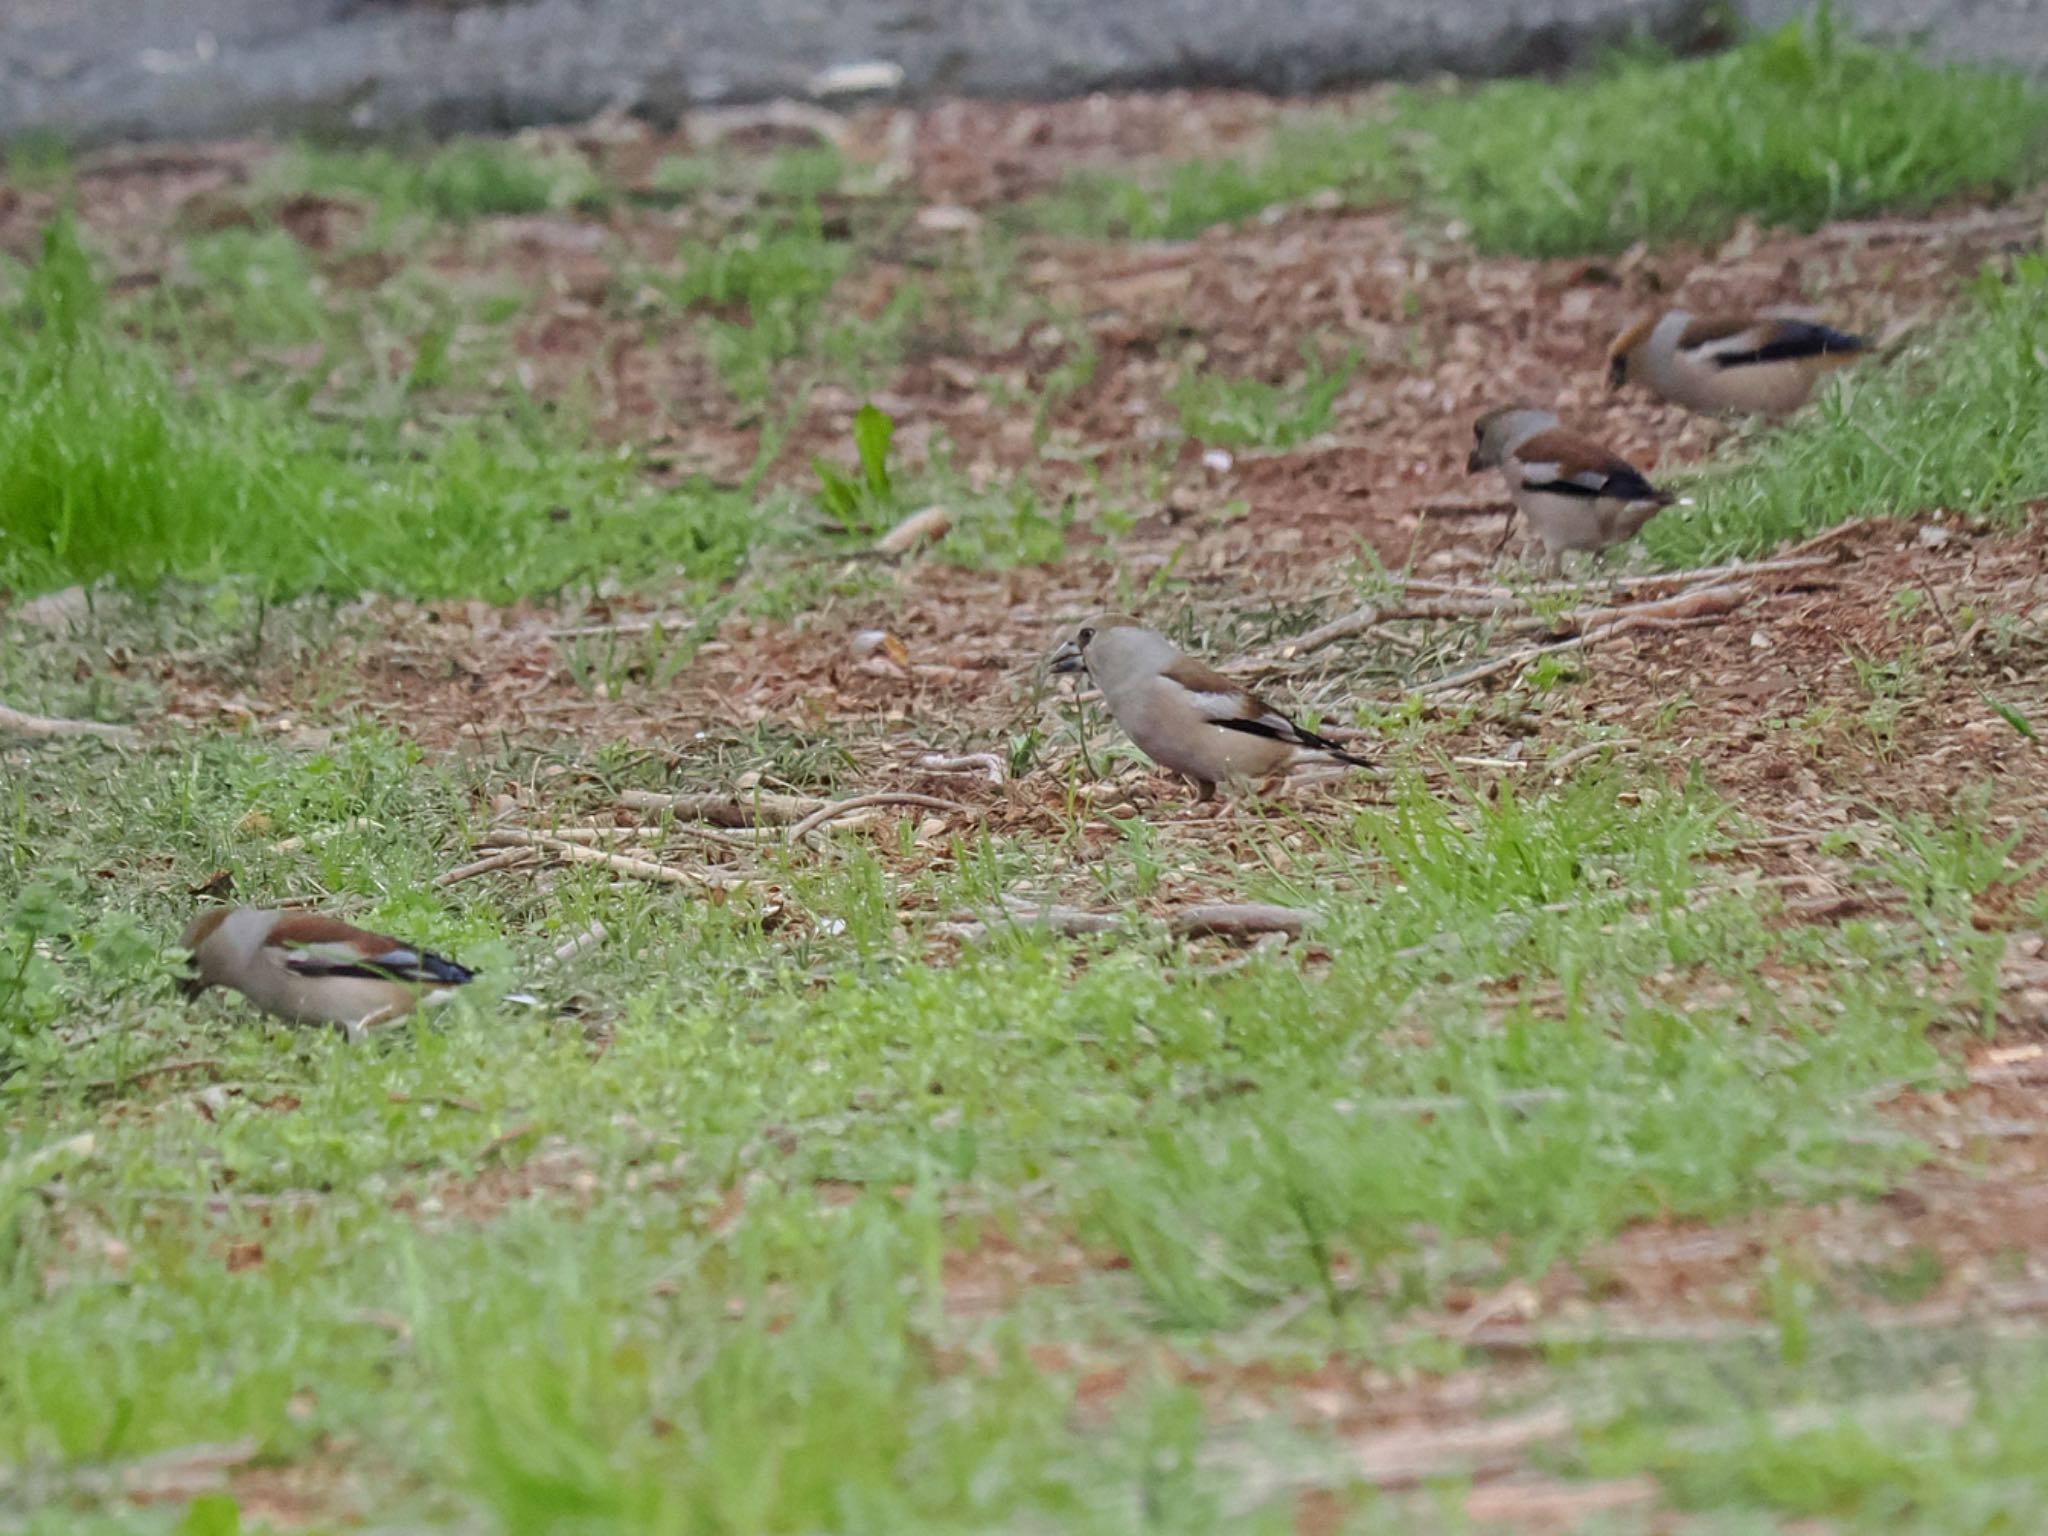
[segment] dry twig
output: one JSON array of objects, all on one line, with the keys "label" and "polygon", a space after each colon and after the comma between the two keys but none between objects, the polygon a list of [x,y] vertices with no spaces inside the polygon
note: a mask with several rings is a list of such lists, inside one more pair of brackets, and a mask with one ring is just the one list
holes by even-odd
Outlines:
[{"label": "dry twig", "polygon": [[1527,664],[1547,655],[1559,655],[1582,649],[1594,642],[1641,629],[1685,629],[1709,626],[1721,622],[1724,614],[1708,614],[1690,618],[1671,618],[1648,614],[1626,614],[1616,621],[1553,643],[1533,646],[1493,657],[1467,668],[1421,685],[1417,691],[1427,695],[1450,691]]},{"label": "dry twig", "polygon": [[834,803],[818,797],[767,792],[671,794],[628,789],[620,794],[619,803],[628,808],[672,812],[677,818],[703,821],[726,828],[743,828],[764,825],[787,825]]},{"label": "dry twig", "polygon": [[[1667,1319],[1629,1318],[1568,1325],[1491,1324],[1471,1332],[1464,1341],[1471,1347],[1493,1354],[1539,1353],[1558,1347],[1701,1345],[1776,1341],[1782,1330],[1773,1322],[1716,1317]],[[2048,1313],[2048,1287],[2035,1285],[1989,1286],[1974,1295],[1866,1313],[1857,1318],[1859,1326],[1883,1333],[1964,1327],[1994,1317],[2030,1317]]]},{"label": "dry twig", "polygon": [[1554,776],[1562,776],[1565,772],[1579,763],[1609,750],[1618,751],[1640,748],[1641,742],[1633,737],[1616,737],[1589,742],[1559,754],[1548,763],[1548,771]]},{"label": "dry twig", "polygon": [[534,861],[538,856],[532,848],[520,846],[502,849],[474,862],[446,871],[435,877],[431,883],[436,887],[444,887],[499,870],[517,867]]},{"label": "dry twig", "polygon": [[559,946],[552,952],[548,963],[553,966],[565,965],[586,951],[602,943],[609,934],[603,922],[593,922],[590,927]]},{"label": "dry twig", "polygon": [[1314,911],[1261,903],[1209,903],[1190,906],[1168,916],[1169,931],[1180,937],[1219,937],[1239,939],[1275,933],[1297,937],[1320,916]]},{"label": "dry twig", "polygon": [[1592,635],[1623,624],[1638,628],[1643,621],[1684,620],[1724,616],[1738,608],[1753,594],[1753,589],[1745,585],[1730,583],[1689,589],[1669,598],[1611,608],[1574,611],[1562,621],[1582,634]]},{"label": "dry twig", "polygon": [[652,882],[729,889],[744,885],[746,881],[705,870],[689,870],[602,850],[548,835],[512,829],[501,829],[486,835],[487,845],[541,849],[565,862],[601,865],[623,875]]},{"label": "dry twig", "polygon": [[97,722],[65,719],[28,714],[0,704],[0,729],[33,739],[48,739],[76,736],[89,736],[121,744],[132,744],[139,740],[139,733],[128,727]]},{"label": "dry twig", "polygon": [[189,1058],[160,1063],[137,1071],[124,1077],[92,1080],[85,1085],[90,1092],[111,1092],[142,1085],[160,1077],[190,1072],[205,1071],[217,1076],[221,1070],[221,1062],[213,1058]]},{"label": "dry twig", "polygon": [[851,812],[867,808],[894,805],[918,807],[962,815],[974,814],[972,807],[932,796],[909,792],[889,791],[855,796],[845,800],[827,803],[790,827],[787,841],[793,846],[811,832]]},{"label": "dry twig", "polygon": [[1006,769],[1002,760],[994,752],[982,752],[958,756],[947,756],[930,752],[919,757],[917,766],[928,771],[946,773],[978,771],[985,772],[990,782],[999,786],[1006,782]]}]

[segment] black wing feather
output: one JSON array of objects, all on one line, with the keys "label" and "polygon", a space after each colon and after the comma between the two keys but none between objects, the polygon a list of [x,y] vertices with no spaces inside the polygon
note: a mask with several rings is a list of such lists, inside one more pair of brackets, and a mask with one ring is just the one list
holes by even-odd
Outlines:
[{"label": "black wing feather", "polygon": [[476,972],[460,964],[430,952],[400,949],[376,958],[344,958],[327,949],[310,947],[287,954],[285,962],[289,969],[304,976],[364,979],[451,985],[463,985],[473,980]]},{"label": "black wing feather", "polygon": [[1369,762],[1348,752],[1329,740],[1292,722],[1278,723],[1270,718],[1238,718],[1213,722],[1219,726],[1268,739],[1323,752],[1354,766],[1371,767]]},{"label": "black wing feather", "polygon": [[1762,346],[1743,352],[1719,352],[1708,354],[1719,368],[1863,351],[1867,345],[1863,337],[1837,331],[1829,327],[1803,322],[1782,322],[1780,332]]},{"label": "black wing feather", "polygon": [[1655,502],[1667,505],[1673,498],[1670,493],[1659,490],[1633,468],[1622,467],[1607,471],[1605,479],[1597,486],[1576,478],[1561,478],[1545,482],[1523,482],[1526,489],[1543,493],[1585,499],[1608,498],[1631,502]]}]

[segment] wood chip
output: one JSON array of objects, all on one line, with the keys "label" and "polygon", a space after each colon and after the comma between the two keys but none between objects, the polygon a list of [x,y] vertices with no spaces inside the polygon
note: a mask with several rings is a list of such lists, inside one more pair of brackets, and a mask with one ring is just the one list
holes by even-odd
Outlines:
[{"label": "wood chip", "polygon": [[905,554],[920,544],[943,537],[952,525],[952,514],[948,508],[935,505],[910,514],[877,540],[875,547],[878,553],[891,556]]}]

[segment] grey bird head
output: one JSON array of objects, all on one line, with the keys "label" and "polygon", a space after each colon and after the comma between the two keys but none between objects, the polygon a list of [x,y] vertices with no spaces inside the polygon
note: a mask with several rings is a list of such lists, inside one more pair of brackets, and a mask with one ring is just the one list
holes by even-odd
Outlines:
[{"label": "grey bird head", "polygon": [[1144,627],[1134,618],[1120,613],[1106,613],[1092,619],[1080,628],[1074,636],[1057,647],[1050,657],[1050,671],[1057,675],[1089,671],[1089,651],[1100,639],[1113,635],[1115,631],[1143,631]]},{"label": "grey bird head", "polygon": [[1493,410],[1478,418],[1474,425],[1475,445],[1468,459],[1467,470],[1473,473],[1500,466],[1521,443],[1538,434],[1559,427],[1559,419],[1554,413],[1523,405],[1514,405]]}]

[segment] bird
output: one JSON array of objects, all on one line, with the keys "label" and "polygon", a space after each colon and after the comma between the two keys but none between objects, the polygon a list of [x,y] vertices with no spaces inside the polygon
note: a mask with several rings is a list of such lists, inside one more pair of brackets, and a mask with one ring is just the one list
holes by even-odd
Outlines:
[{"label": "bird", "polygon": [[1474,425],[1475,445],[1467,461],[1468,473],[1498,467],[1506,480],[1515,505],[1545,552],[1545,563],[1554,573],[1566,551],[1600,551],[1627,541],[1676,496],[1653,485],[1632,465],[1590,440],[1565,430],[1554,413],[1527,406],[1510,406],[1485,413]]},{"label": "bird", "polygon": [[192,956],[192,972],[181,985],[194,998],[211,986],[231,987],[264,1011],[293,1023],[335,1025],[351,1040],[359,1039],[371,1028],[406,1015],[422,1002],[447,996],[476,976],[469,968],[405,942],[324,915],[243,907],[218,907],[201,914],[186,930],[182,943]]},{"label": "bird", "polygon": [[1734,313],[1700,316],[1678,308],[1637,321],[1615,338],[1607,352],[1610,388],[1635,380],[1663,399],[1704,414],[1785,415],[1803,406],[1824,374],[1854,361],[1868,348],[1865,339],[1812,321],[1757,313]]},{"label": "bird", "polygon": [[1193,784],[1197,804],[1212,801],[1220,782],[1273,779],[1298,761],[1317,758],[1369,769],[1373,765],[1293,721],[1209,665],[1185,654],[1164,636],[1126,615],[1111,613],[1094,618],[1052,653],[1051,669],[1055,674],[1086,673],[1100,690],[1112,717],[1143,753]]}]

